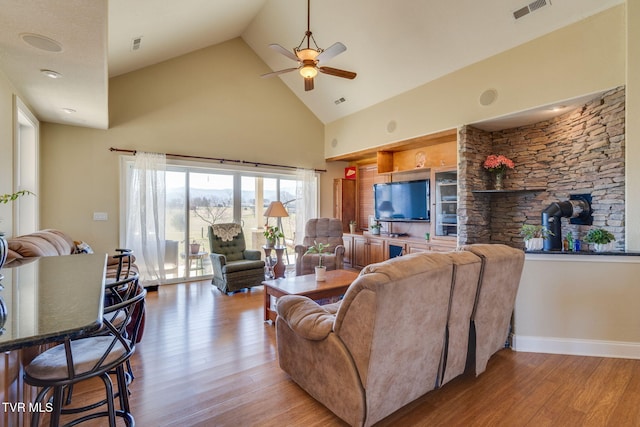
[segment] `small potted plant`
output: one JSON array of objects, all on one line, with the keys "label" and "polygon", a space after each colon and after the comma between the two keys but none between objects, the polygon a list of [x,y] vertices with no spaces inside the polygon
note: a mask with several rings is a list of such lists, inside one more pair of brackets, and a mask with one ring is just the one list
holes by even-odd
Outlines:
[{"label": "small potted plant", "polygon": [[284,237],[283,233],[281,232],[277,226],[270,226],[266,225],[265,230],[263,234],[265,236],[266,240],[266,245],[269,247],[274,247],[276,244],[276,239]]},{"label": "small potted plant", "polygon": [[319,243],[316,241],[314,241],[314,245],[309,246],[305,254],[318,254],[318,264],[315,268],[316,281],[326,281],[326,266],[323,265],[323,254],[326,253],[330,245],[329,244]]},{"label": "small potted plant", "polygon": [[381,225],[379,222],[375,222],[369,226],[372,235],[380,235]]},{"label": "small potted plant", "polygon": [[552,232],[541,225],[523,224],[521,228],[520,233],[524,240],[526,249],[530,251],[535,250],[542,250],[544,242],[544,240],[553,235]]},{"label": "small potted plant", "polygon": [[613,250],[612,245],[615,241],[615,236],[610,232],[602,228],[590,229],[585,237],[586,242],[594,245],[594,250],[597,252],[603,252]]},{"label": "small potted plant", "polygon": [[357,223],[355,220],[351,220],[349,223],[349,229],[351,234],[355,234],[356,232],[357,227]]},{"label": "small potted plant", "polygon": [[190,253],[193,255],[198,254],[200,250],[200,246],[202,246],[194,239],[190,245]]}]

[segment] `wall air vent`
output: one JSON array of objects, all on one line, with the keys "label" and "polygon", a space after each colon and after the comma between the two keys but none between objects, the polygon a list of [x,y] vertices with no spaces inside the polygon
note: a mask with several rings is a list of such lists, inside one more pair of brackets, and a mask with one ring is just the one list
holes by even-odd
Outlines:
[{"label": "wall air vent", "polygon": [[537,0],[525,6],[524,6],[513,12],[513,15],[516,20],[521,18],[543,7],[551,4],[551,0]]},{"label": "wall air vent", "polygon": [[140,49],[142,37],[141,35],[140,37],[132,38],[131,51],[135,51],[139,49]]}]

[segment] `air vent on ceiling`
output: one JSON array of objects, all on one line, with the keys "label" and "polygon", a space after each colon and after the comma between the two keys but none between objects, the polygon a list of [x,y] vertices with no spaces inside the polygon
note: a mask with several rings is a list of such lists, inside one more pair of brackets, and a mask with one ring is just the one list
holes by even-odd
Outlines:
[{"label": "air vent on ceiling", "polygon": [[140,49],[142,37],[141,35],[140,37],[132,38],[131,51],[135,51],[139,49]]},{"label": "air vent on ceiling", "polygon": [[522,18],[522,17],[543,7],[551,4],[551,0],[537,0],[513,12],[513,15],[516,20]]}]

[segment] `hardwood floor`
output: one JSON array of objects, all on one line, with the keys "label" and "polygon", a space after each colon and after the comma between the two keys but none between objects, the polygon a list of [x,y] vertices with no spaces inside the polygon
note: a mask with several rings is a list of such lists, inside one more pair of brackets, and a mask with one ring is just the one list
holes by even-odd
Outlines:
[{"label": "hardwood floor", "polygon": [[[225,296],[207,282],[195,282],[190,284],[168,285],[148,294],[147,301],[148,316],[143,340],[138,346],[132,361],[136,378],[131,385],[132,411],[139,426],[345,426],[343,422],[299,388],[279,369],[276,358],[274,326],[263,323],[263,290],[261,286],[248,292]],[[487,371],[478,377],[466,376],[455,379],[441,389],[431,392],[380,422],[380,426],[640,426],[640,360],[633,360],[524,353],[502,350],[490,360]],[[96,383],[74,388],[74,402],[95,398]]]}]

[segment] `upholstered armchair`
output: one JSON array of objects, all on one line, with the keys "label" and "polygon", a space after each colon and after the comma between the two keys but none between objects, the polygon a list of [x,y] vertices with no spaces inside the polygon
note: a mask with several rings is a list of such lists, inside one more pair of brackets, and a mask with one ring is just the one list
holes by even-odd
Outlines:
[{"label": "upholstered armchair", "polygon": [[229,293],[243,289],[261,285],[265,279],[264,270],[265,264],[261,257],[261,251],[246,249],[245,239],[241,225],[234,223],[226,223],[224,224],[215,224],[209,227],[210,256],[213,269],[213,275],[212,284],[218,287],[222,292]]},{"label": "upholstered armchair", "polygon": [[308,220],[305,226],[305,235],[302,244],[295,247],[296,256],[296,275],[314,274],[314,266],[319,265],[318,254],[306,254],[307,248],[316,242],[330,245],[323,257],[323,264],[330,270],[342,269],[345,249],[343,240],[342,221],[334,218],[316,218]]}]

